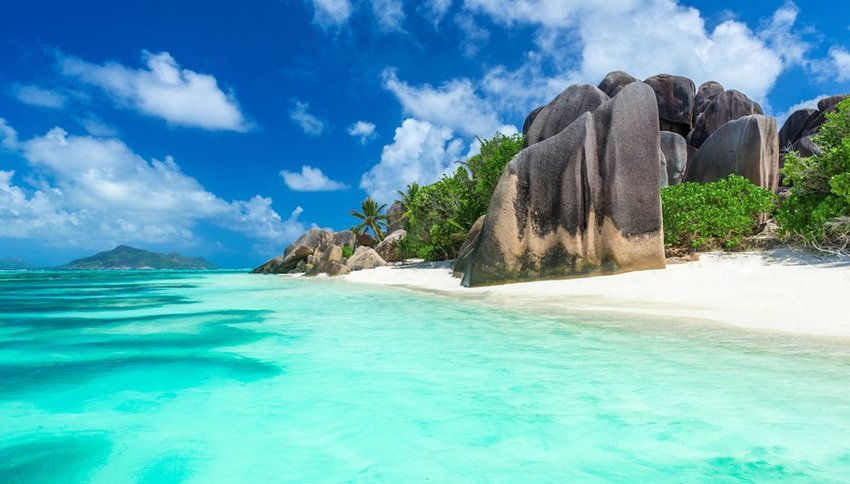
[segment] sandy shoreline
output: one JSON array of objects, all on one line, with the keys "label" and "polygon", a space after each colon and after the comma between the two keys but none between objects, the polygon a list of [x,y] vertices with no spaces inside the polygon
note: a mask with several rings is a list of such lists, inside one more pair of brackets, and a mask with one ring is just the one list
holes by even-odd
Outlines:
[{"label": "sandy shoreline", "polygon": [[709,320],[746,329],[779,331],[817,336],[850,338],[850,259],[821,259],[808,254],[781,249],[767,252],[731,254],[703,254],[699,261],[670,265],[665,269],[589,278],[524,283],[478,288],[464,288],[452,277],[447,264],[419,264],[385,267],[351,273],[342,279],[352,282],[405,287],[442,294],[497,299],[510,298],[512,305],[523,304],[568,311],[599,311]]}]

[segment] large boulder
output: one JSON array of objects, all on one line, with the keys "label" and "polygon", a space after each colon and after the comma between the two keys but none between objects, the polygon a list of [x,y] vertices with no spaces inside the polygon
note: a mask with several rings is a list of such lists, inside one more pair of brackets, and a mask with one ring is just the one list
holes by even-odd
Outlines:
[{"label": "large boulder", "polygon": [[806,129],[809,119],[813,117],[818,111],[814,109],[800,109],[791,114],[785,122],[779,132],[779,142],[780,150],[787,152],[802,136],[803,131]]},{"label": "large boulder", "polygon": [[333,233],[327,230],[314,227],[310,229],[289,245],[284,252],[284,257],[294,252],[302,253],[305,257],[310,254],[318,247],[320,243],[328,238],[333,236]]},{"label": "large boulder", "polygon": [[351,247],[352,249],[355,247],[357,240],[357,235],[351,230],[343,230],[333,234],[332,239],[332,244],[342,247]]},{"label": "large boulder", "polygon": [[375,251],[387,262],[395,262],[400,261],[403,259],[401,251],[400,242],[408,233],[402,229],[393,232],[386,237],[375,247]]},{"label": "large boulder", "polygon": [[624,71],[614,71],[607,74],[597,87],[611,98],[617,95],[625,86],[634,82],[638,82],[640,81]]},{"label": "large boulder", "polygon": [[306,261],[309,256],[313,255],[317,248],[322,244],[326,244],[331,242],[334,236],[332,232],[327,230],[316,228],[311,228],[295,241],[286,248],[282,257],[277,257],[254,269],[252,273],[286,273],[297,271],[300,263]]},{"label": "large boulder", "polygon": [[613,273],[665,267],[659,187],[661,157],[657,102],[652,88],[642,83],[632,83],[623,88],[618,95],[593,111],[582,115],[561,132],[520,152],[507,166],[492,197],[477,243],[463,271],[463,285],[475,286],[536,279]]},{"label": "large boulder", "polygon": [[387,231],[390,233],[404,228],[404,219],[405,209],[403,204],[400,200],[395,200],[386,211],[387,219]]},{"label": "large boulder", "polygon": [[727,122],[746,116],[756,114],[764,114],[760,105],[738,91],[734,90],[720,92],[697,119],[694,128],[687,138],[688,144],[698,148],[716,131]]},{"label": "large boulder", "polygon": [[686,179],[691,182],[707,183],[719,180],[731,174],[741,175],[758,185],[775,192],[778,187],[779,163],[779,139],[775,118],[761,115],[750,115],[726,123],[705,142],[688,165]]},{"label": "large boulder", "polygon": [[693,81],[684,77],[665,74],[658,74],[643,81],[655,91],[658,107],[661,131],[671,131],[686,136],[691,130],[694,116],[696,87]]},{"label": "large boulder", "polygon": [[346,264],[350,270],[354,271],[366,269],[371,269],[382,266],[386,266],[387,264],[373,248],[361,246],[355,252],[346,262]]},{"label": "large boulder", "polygon": [[483,215],[478,218],[471,228],[460,248],[458,252],[458,255],[452,265],[453,276],[459,278],[463,278],[463,273],[471,255],[477,245],[478,241],[486,216],[487,215]]},{"label": "large boulder", "polygon": [[357,241],[359,246],[370,247],[375,247],[378,242],[376,238],[366,233],[361,233],[358,237]]},{"label": "large boulder", "polygon": [[278,256],[253,269],[251,272],[257,274],[270,274],[285,273],[289,271],[283,269],[283,264],[284,256]]},{"label": "large boulder", "polygon": [[525,119],[523,124],[522,133],[524,137],[527,137],[527,133],[537,116],[544,107],[545,106],[540,106],[532,111]]},{"label": "large boulder", "polygon": [[666,161],[666,180],[668,185],[675,185],[681,183],[688,161],[688,147],[685,139],[680,135],[676,133],[663,130],[660,134],[660,141],[661,149]]},{"label": "large boulder", "polygon": [[594,110],[610,98],[597,87],[585,84],[575,84],[568,88],[540,110],[528,129],[524,142],[527,147],[557,134],[583,114]]},{"label": "large boulder", "polygon": [[724,91],[723,85],[715,81],[709,81],[700,85],[695,96],[694,125],[699,115],[703,113],[711,102]]}]

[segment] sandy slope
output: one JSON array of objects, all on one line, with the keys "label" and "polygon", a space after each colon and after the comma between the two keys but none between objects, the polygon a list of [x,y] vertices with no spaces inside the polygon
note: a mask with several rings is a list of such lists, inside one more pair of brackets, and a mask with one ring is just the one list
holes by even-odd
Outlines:
[{"label": "sandy slope", "polygon": [[355,272],[343,278],[352,282],[399,286],[510,303],[514,307],[523,304],[535,305],[556,310],[609,311],[679,317],[685,319],[706,319],[744,328],[782,331],[814,335],[850,337],[850,259],[823,259],[784,249],[760,253],[730,254],[704,254],[698,262],[670,265],[666,269],[590,278],[523,283],[481,288],[464,288],[452,277],[446,264],[419,264],[396,266]]}]

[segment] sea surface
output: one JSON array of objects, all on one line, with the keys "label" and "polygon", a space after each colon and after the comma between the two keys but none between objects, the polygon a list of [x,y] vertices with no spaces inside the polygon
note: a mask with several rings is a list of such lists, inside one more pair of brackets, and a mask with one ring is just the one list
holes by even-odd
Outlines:
[{"label": "sea surface", "polygon": [[313,280],[224,272],[0,272],[0,483],[483,482],[846,482],[850,477],[850,352],[847,344],[755,333],[680,321],[534,311],[521,301],[484,302],[320,279]]}]

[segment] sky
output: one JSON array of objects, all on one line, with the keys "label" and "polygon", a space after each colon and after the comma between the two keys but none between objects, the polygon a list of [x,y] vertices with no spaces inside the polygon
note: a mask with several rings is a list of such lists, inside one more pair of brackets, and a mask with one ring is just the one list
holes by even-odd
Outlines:
[{"label": "sky", "polygon": [[0,18],[0,259],[19,257],[41,267],[122,245],[203,256],[223,267],[252,267],[281,252],[287,244],[312,226],[343,230],[354,225],[349,211],[370,195],[387,204],[410,182],[431,183],[478,149],[476,139],[517,132],[528,112],[576,82],[596,84],[611,70],[623,70],[641,79],[660,73],[685,75],[699,84],[710,79],[747,94],[781,120],[796,109],[814,105],[820,96],[850,92],[850,6],[842,2],[631,0],[248,0],[237,3],[217,0],[79,1],[46,1],[4,4]]}]

